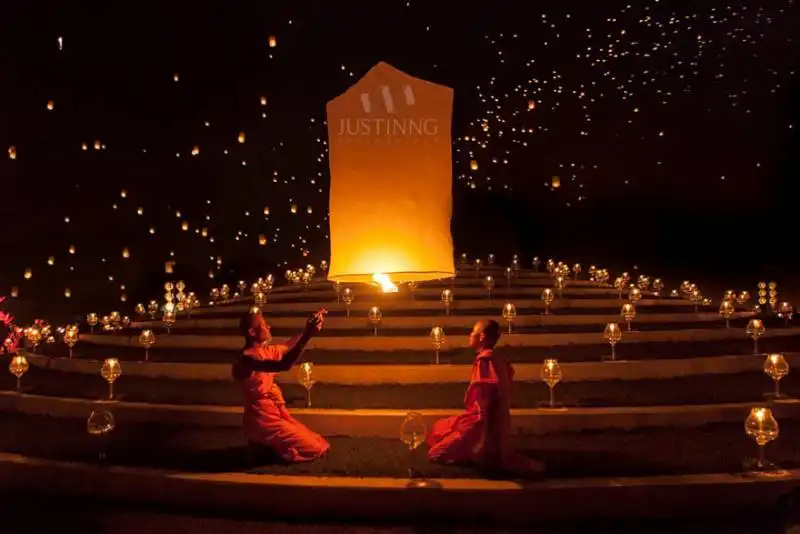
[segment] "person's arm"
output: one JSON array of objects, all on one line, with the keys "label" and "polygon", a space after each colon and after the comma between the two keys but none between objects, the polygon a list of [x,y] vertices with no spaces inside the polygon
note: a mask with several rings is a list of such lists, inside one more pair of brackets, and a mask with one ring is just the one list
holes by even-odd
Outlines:
[{"label": "person's arm", "polygon": [[250,371],[265,372],[280,372],[288,370],[295,364],[304,350],[313,335],[320,331],[324,321],[323,316],[325,311],[321,310],[310,317],[306,323],[304,330],[300,335],[291,339],[288,344],[284,345],[273,346],[273,348],[279,352],[280,357],[276,359],[264,360],[256,360],[245,355],[243,355],[245,365]]},{"label": "person's arm", "polygon": [[245,364],[249,370],[260,372],[280,372],[289,370],[296,362],[299,358],[312,336],[307,332],[304,333],[291,339],[286,345],[281,345],[273,347],[283,356],[276,360],[257,360],[244,355],[245,360]]}]

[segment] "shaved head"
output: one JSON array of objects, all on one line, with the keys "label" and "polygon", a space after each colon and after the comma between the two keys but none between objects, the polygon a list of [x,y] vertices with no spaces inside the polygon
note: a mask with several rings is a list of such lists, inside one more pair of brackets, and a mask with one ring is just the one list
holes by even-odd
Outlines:
[{"label": "shaved head", "polygon": [[470,335],[470,347],[478,349],[490,349],[494,347],[499,339],[501,334],[501,329],[498,323],[490,319],[476,322]]}]

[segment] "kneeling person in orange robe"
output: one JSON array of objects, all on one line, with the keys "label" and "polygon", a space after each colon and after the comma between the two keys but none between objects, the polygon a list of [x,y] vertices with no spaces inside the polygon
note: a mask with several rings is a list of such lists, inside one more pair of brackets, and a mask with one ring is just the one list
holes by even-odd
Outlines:
[{"label": "kneeling person in orange robe", "polygon": [[445,463],[471,463],[486,469],[525,474],[541,473],[545,465],[513,452],[510,445],[511,428],[511,390],[514,373],[513,366],[503,357],[493,350],[500,337],[500,326],[495,320],[476,323],[470,336],[470,346],[478,351],[473,364],[471,380],[464,398],[465,413],[435,422],[427,440],[430,460]]},{"label": "kneeling person in orange robe", "polygon": [[271,339],[270,329],[260,312],[248,314],[240,320],[240,329],[245,338],[245,347],[232,369],[232,376],[240,387],[244,398],[243,434],[250,444],[250,450],[268,449],[283,461],[291,463],[308,462],[319,458],[329,451],[329,444],[320,436],[310,430],[290,415],[286,409],[282,392],[274,380],[278,372],[289,370],[298,359],[311,337],[322,328],[324,309],[309,317],[302,334],[291,339],[284,345],[273,345],[267,344]]}]

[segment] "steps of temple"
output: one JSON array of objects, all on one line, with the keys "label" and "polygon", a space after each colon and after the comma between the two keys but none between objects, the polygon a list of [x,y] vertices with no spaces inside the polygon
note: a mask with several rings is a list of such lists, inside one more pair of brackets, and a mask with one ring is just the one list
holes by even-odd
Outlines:
[{"label": "steps of temple", "polygon": [[[512,446],[548,465],[544,481],[489,480],[477,469],[429,464],[423,448],[410,455],[396,435],[391,438],[330,438],[331,452],[319,461],[297,466],[248,464],[241,437],[236,429],[199,427],[189,424],[160,424],[119,422],[106,443],[107,461],[103,468],[94,467],[99,442],[86,434],[84,418],[54,418],[3,414],[0,419],[5,428],[15,427],[14,433],[0,435],[0,488],[21,492],[34,491],[86,499],[158,504],[162,506],[202,506],[208,510],[257,510],[275,516],[363,518],[369,516],[384,519],[404,516],[492,520],[525,524],[570,517],[691,515],[715,506],[721,511],[736,505],[742,512],[771,507],[798,485],[798,449],[793,445],[800,436],[800,424],[784,420],[779,439],[767,446],[767,456],[781,468],[759,474],[743,469],[743,459],[754,454],[755,445],[744,435],[740,421],[692,428],[663,428],[635,432],[611,431],[514,438]],[[430,490],[408,488],[408,467],[418,476],[434,482]]]},{"label": "steps of temple", "polygon": [[[547,408],[548,390],[540,381],[517,381],[514,386],[513,425],[515,431],[521,434],[609,428],[631,428],[666,425],[689,426],[710,422],[744,419],[750,407],[773,402],[764,392],[772,392],[773,384],[762,372],[755,370],[729,374],[684,376],[667,379],[609,380],[566,382],[555,387],[556,409]],[[34,366],[23,379],[23,394],[13,393],[14,379],[8,375],[0,375],[0,410],[79,417],[100,403],[123,419],[157,422],[192,421],[197,424],[235,426],[241,423],[241,397],[236,385],[229,380],[170,379],[129,375],[124,371],[115,384],[115,401],[107,402],[108,386],[98,374],[57,371]],[[299,419],[325,435],[393,436],[407,411],[421,411],[430,422],[439,417],[458,413],[462,406],[465,383],[344,385],[321,382],[312,388],[313,409],[305,409],[308,393],[294,381],[285,380],[280,382],[288,406]],[[789,396],[774,403],[776,414],[789,418],[800,417],[800,403]],[[789,374],[782,382],[782,390],[789,395],[800,390],[800,375]]]},{"label": "steps of temple", "polygon": [[[308,344],[309,350],[340,351],[431,351],[431,342],[427,331],[415,336],[403,335],[363,335],[359,336],[341,335],[315,336]],[[679,330],[641,330],[629,333],[624,332],[621,344],[691,341],[696,342],[737,339],[741,339],[745,334],[741,328],[720,328],[718,324],[716,328],[695,328]],[[603,329],[598,327],[596,332],[521,333],[501,336],[497,347],[555,347],[562,346],[595,345],[603,342]],[[157,338],[158,347],[169,348],[238,350],[242,345],[241,335],[223,335],[173,334]],[[127,335],[84,334],[80,337],[83,342],[111,347],[137,346],[138,342],[138,332]],[[779,337],[790,337],[800,335],[800,327],[769,328],[761,340]],[[448,336],[444,350],[465,349],[468,343],[467,336]]]},{"label": "steps of temple", "polygon": [[[547,314],[516,315],[511,326],[515,332],[528,328],[573,327],[579,325],[602,325],[623,320],[618,312],[606,314],[561,315]],[[422,316],[394,316],[388,315],[382,317],[379,327],[381,331],[405,329],[430,329],[433,323],[444,328],[449,332],[453,329],[470,330],[477,321],[486,319],[486,315],[462,315],[440,316],[434,318]],[[238,334],[239,317],[223,317],[221,318],[202,318],[182,319],[169,329],[171,333],[199,331],[233,334]],[[697,323],[712,323],[722,324],[717,313],[702,312],[697,314],[679,313],[651,313],[638,315],[632,324],[638,325],[671,325],[675,323],[690,325]],[[366,316],[360,317],[348,317],[334,316],[326,318],[324,331],[339,330],[372,329]],[[306,317],[269,317],[269,323],[272,330],[291,329],[296,331],[303,328]],[[166,333],[167,329],[161,321],[145,320],[133,322],[132,329],[152,329],[157,333],[161,332]],[[745,327],[741,320],[755,316],[755,312],[737,312],[731,320],[731,325]],[[504,323],[500,310],[496,310],[496,314],[490,317]]]},{"label": "steps of temple", "polygon": [[[554,390],[560,402],[567,407],[598,407],[685,404],[703,404],[764,401],[764,392],[772,392],[773,382],[758,368],[744,372],[688,375],[657,379],[650,378],[621,380],[612,375],[598,380],[583,380],[560,383]],[[368,379],[361,383],[344,384],[325,381],[316,376],[312,391],[314,407],[328,409],[425,409],[461,409],[469,373],[466,368],[459,380],[442,382],[370,383]],[[216,380],[176,379],[128,374],[126,364],[115,386],[115,394],[128,401],[173,404],[200,404],[241,405],[241,396],[236,385],[228,376]],[[39,367],[34,360],[34,366],[24,377],[25,390],[34,394],[78,398],[103,399],[107,393],[107,384],[100,376],[100,362],[84,362],[94,367],[94,373],[57,370],[50,367]],[[535,408],[548,397],[548,390],[533,366],[522,368],[529,376],[515,376],[513,408]],[[288,373],[278,378],[288,407],[299,408],[306,406],[307,391]],[[784,391],[800,393],[800,373],[791,373],[780,382]],[[5,373],[0,378],[0,388],[10,390],[14,389],[15,377]],[[800,355],[792,354],[789,361],[797,361]]]},{"label": "steps of temple", "polygon": [[[355,300],[349,307],[351,315],[361,314],[365,316],[371,307],[377,305],[384,313],[391,311],[397,315],[445,315],[446,309],[443,303],[438,300],[362,300]],[[558,299],[553,301],[548,308],[551,313],[593,313],[614,311],[618,312],[626,301],[615,298],[600,298],[596,299]],[[345,316],[348,307],[344,303],[312,301],[308,302],[268,302],[263,308],[264,314],[268,316],[295,314],[307,315],[323,307],[332,315]],[[485,299],[455,300],[450,307],[450,314],[489,313],[493,315],[499,314],[507,300]],[[190,314],[180,313],[178,318],[203,316],[216,317],[224,317],[237,316],[249,312],[253,304],[251,302],[226,305],[209,306],[192,310]],[[652,308],[669,312],[694,311],[694,303],[681,299],[642,299],[636,304],[637,312]],[[545,303],[539,298],[530,295],[529,297],[512,300],[519,314],[532,313],[543,314],[546,310]]]},{"label": "steps of temple", "polygon": [[[665,358],[637,360],[566,362],[560,364],[563,372],[562,383],[614,380],[664,379],[695,375],[733,374],[751,371],[758,372],[763,369],[765,354],[711,356],[688,358]],[[458,364],[327,364],[323,361],[314,366],[314,379],[318,383],[349,385],[396,384],[426,384],[465,383],[471,373],[472,366],[468,363]],[[229,380],[231,363],[171,362],[122,360],[125,375],[152,378],[168,378],[176,380]],[[103,361],[96,359],[57,357],[26,353],[29,363],[35,367],[68,373],[97,375]],[[518,363],[514,365],[516,381],[540,381],[542,367],[540,363]],[[283,382],[297,382],[298,366],[279,374],[278,379]],[[784,353],[787,362],[793,367],[800,365],[800,355],[796,353]]]},{"label": "steps of temple", "polygon": [[[800,482],[800,471],[791,469],[764,473],[728,472],[643,476],[599,476],[588,478],[557,478],[536,482],[492,480],[473,475],[469,478],[440,478],[429,481],[427,488],[410,487],[407,477],[343,476],[340,469],[299,471],[295,474],[274,474],[268,469],[232,470],[226,464],[214,472],[109,466],[98,468],[94,463],[46,459],[0,452],[0,490],[51,499],[71,499],[98,504],[112,503],[180,512],[203,510],[206,514],[255,517],[267,520],[370,522],[407,521],[410,513],[419,522],[458,524],[527,527],[543,523],[583,521],[601,519],[659,519],[740,516],[774,518]],[[343,443],[335,442],[334,447],[341,448]]]},{"label": "steps of temple", "polygon": [[[616,347],[616,359],[637,361],[712,357],[722,355],[753,355],[754,347],[752,340],[745,336],[743,331],[731,329],[732,333],[721,338],[708,338],[704,340],[688,337],[680,341],[667,336],[670,332],[642,332],[661,335],[662,340],[637,340],[637,333],[625,335]],[[355,347],[345,347],[340,350],[312,348],[305,351],[299,361],[311,361],[319,365],[427,365],[435,363],[435,354],[432,345],[418,350],[405,350],[386,348],[371,350],[359,350]],[[610,348],[600,335],[594,335],[593,341],[585,344],[573,344],[530,346],[502,346],[502,354],[512,363],[540,363],[546,358],[556,358],[560,363],[577,362],[599,362],[610,355]],[[198,341],[198,347],[175,346],[175,342],[164,342],[169,338],[181,340],[187,336],[170,336],[157,336],[155,346],[148,351],[149,361],[184,363],[229,363],[236,360],[241,350],[241,342],[234,345],[231,340],[230,348],[214,348],[201,342],[209,336],[194,336]],[[123,361],[140,361],[145,359],[145,350],[137,345],[137,336],[100,336],[101,343],[92,343],[92,336],[83,336],[73,352],[76,359],[101,360],[113,356]],[[800,352],[800,333],[793,329],[770,329],[765,337],[759,339],[758,348],[760,352]],[[448,342],[440,352],[440,362],[444,364],[460,364],[471,365],[474,358],[474,351],[465,347],[465,341],[448,336]],[[61,344],[41,345],[37,350],[43,354],[59,357],[68,357],[68,348]],[[716,335],[725,334],[726,330],[710,330]],[[102,343],[109,339],[117,345]]]}]

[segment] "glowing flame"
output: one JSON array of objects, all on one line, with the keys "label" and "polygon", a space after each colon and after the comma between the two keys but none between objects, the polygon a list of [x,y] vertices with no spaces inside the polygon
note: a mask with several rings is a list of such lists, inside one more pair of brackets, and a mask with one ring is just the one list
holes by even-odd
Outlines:
[{"label": "glowing flame", "polygon": [[392,283],[388,275],[381,273],[374,273],[373,276],[373,280],[381,286],[381,290],[385,293],[394,293],[398,292],[398,287]]}]

